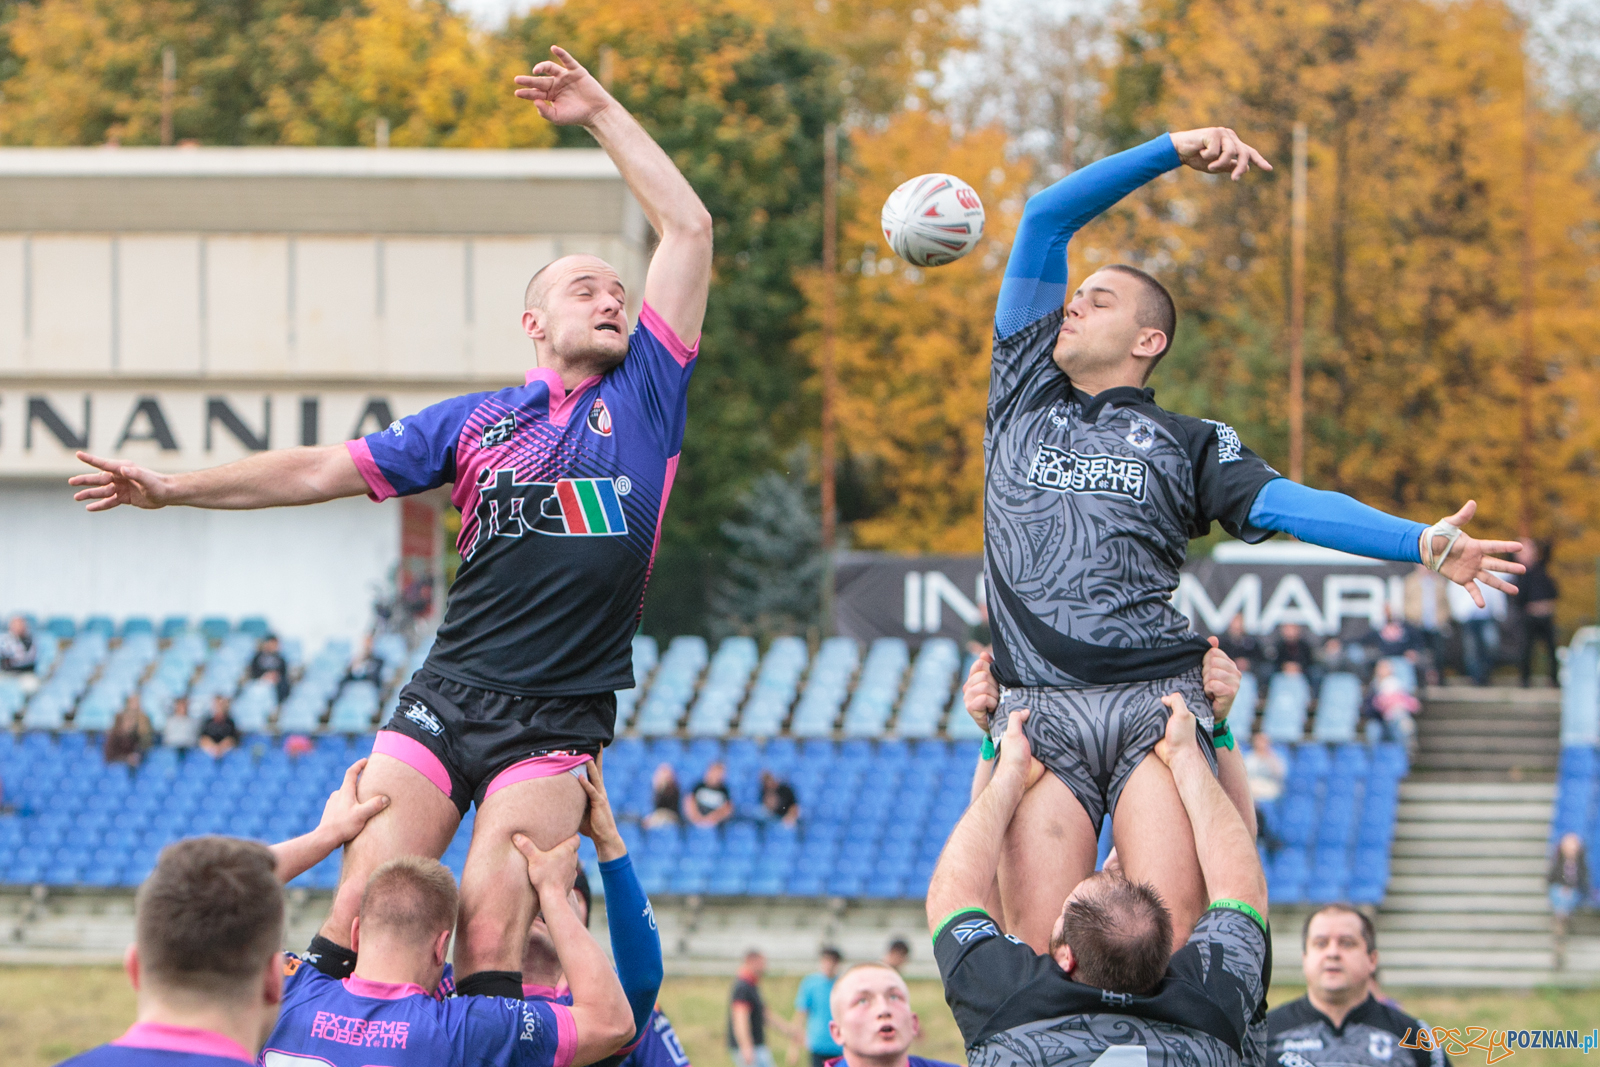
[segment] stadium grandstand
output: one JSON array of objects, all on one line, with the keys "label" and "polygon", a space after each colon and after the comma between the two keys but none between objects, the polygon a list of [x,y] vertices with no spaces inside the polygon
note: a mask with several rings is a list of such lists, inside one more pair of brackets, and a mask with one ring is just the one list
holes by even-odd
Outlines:
[{"label": "stadium grandstand", "polygon": [[[713,649],[702,636],[679,636],[664,647],[644,635],[634,639],[635,689],[619,693],[618,739],[606,755],[607,775],[647,889],[652,895],[914,899],[922,897],[939,850],[966,805],[979,732],[960,704],[959,682],[971,660],[948,638],[927,639],[914,652],[900,638],[881,638],[864,649],[850,638],[825,639],[814,652],[799,637],[776,637],[763,651],[751,637],[728,637]],[[277,841],[310,829],[347,764],[371,751],[373,731],[395,711],[395,691],[428,654],[395,634],[378,635],[372,651],[384,663],[380,681],[346,680],[353,644],[331,639],[312,655],[293,637],[281,642],[293,683],[281,704],[273,684],[248,678],[250,660],[269,628],[266,619],[107,618],[30,620],[38,649],[34,685],[0,674],[0,760],[7,815],[0,816],[0,877],[5,884],[100,888],[135,887],[151,869],[161,846],[186,836],[219,832]],[[1261,691],[1249,674],[1231,719],[1243,744],[1257,728],[1270,736],[1287,770],[1285,790],[1265,808],[1276,846],[1266,862],[1274,904],[1344,900],[1376,905],[1385,898],[1400,786],[1409,766],[1403,745],[1358,740],[1361,683],[1353,674],[1322,678],[1315,703],[1303,676],[1275,675]],[[219,759],[155,745],[136,768],[103,761],[101,735],[135,692],[158,733],[179,696],[202,717],[215,696],[227,698],[244,743]],[[725,762],[737,817],[719,828],[639,827],[652,805],[651,773],[665,762],[683,783],[694,783],[713,760]],[[792,784],[804,813],[797,825],[756,818],[763,769]],[[337,855],[297,880],[306,889],[331,890],[339,877]],[[444,861],[459,872],[471,833],[470,811]]]}]

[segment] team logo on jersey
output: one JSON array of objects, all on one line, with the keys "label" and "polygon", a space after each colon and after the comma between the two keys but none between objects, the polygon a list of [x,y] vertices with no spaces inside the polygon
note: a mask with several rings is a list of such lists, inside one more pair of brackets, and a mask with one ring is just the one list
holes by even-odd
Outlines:
[{"label": "team logo on jersey", "polygon": [[514,468],[485,470],[477,482],[480,499],[475,513],[480,525],[475,540],[463,555],[469,559],[494,536],[520,537],[529,532],[550,536],[625,536],[629,531],[620,500],[632,489],[627,478],[564,478],[554,482],[518,482]]},{"label": "team logo on jersey", "polygon": [[444,731],[443,724],[435,714],[423,704],[413,700],[402,712],[403,716],[434,736],[441,736]]},{"label": "team logo on jersey", "polygon": [[1242,460],[1242,443],[1236,431],[1228,424],[1214,420],[1202,420],[1216,427],[1219,463],[1228,463]]},{"label": "team logo on jersey", "polygon": [[395,420],[386,428],[386,432],[390,433],[397,437],[402,436],[404,432],[404,427],[403,422],[399,420]]},{"label": "team logo on jersey", "polygon": [[1125,439],[1131,446],[1144,450],[1151,448],[1155,442],[1156,438],[1154,425],[1148,420],[1138,414],[1130,414],[1130,429]]},{"label": "team logo on jersey", "polygon": [[1386,1061],[1392,1058],[1395,1046],[1395,1039],[1393,1035],[1382,1031],[1374,1031],[1368,1035],[1368,1050],[1370,1055],[1377,1059]]},{"label": "team logo on jersey", "polygon": [[1312,1063],[1305,1057],[1294,1051],[1286,1051],[1277,1057],[1277,1062],[1283,1067],[1315,1067]]},{"label": "team logo on jersey", "polygon": [[1145,499],[1148,469],[1143,460],[1105,455],[1086,455],[1041,443],[1026,479],[1030,485],[1050,491],[1125,496],[1140,503]]},{"label": "team logo on jersey", "polygon": [[975,918],[960,922],[950,929],[957,942],[963,944],[999,935],[998,929],[992,921],[986,918]]},{"label": "team logo on jersey", "polygon": [[589,428],[599,435],[607,437],[611,436],[613,427],[611,413],[602,398],[596,398],[588,413],[587,420]]},{"label": "team logo on jersey", "polygon": [[484,431],[481,438],[481,447],[487,449],[507,442],[514,436],[516,429],[515,416],[509,413],[506,417],[487,427]]}]

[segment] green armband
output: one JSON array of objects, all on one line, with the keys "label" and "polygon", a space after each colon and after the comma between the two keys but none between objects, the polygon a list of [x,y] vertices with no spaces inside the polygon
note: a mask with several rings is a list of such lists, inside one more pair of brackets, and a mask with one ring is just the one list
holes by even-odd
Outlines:
[{"label": "green armband", "polygon": [[1225,898],[1212,901],[1210,909],[1222,909],[1240,912],[1248,916],[1266,933],[1269,929],[1265,918],[1253,907],[1241,901]]},{"label": "green armband", "polygon": [[993,760],[996,754],[995,746],[991,736],[985,735],[980,751],[980,760],[987,762]]},{"label": "green armband", "polygon": [[1214,749],[1222,749],[1235,750],[1235,740],[1228,722],[1224,719],[1213,727],[1212,736]]}]

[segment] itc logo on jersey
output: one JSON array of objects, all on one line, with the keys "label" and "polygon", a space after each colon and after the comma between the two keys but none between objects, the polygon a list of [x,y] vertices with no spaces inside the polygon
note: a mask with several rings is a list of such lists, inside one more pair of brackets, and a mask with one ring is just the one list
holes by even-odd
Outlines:
[{"label": "itc logo on jersey", "polygon": [[566,478],[553,482],[517,482],[515,469],[484,470],[477,484],[480,499],[475,512],[479,525],[477,535],[464,558],[470,559],[492,536],[519,537],[530,532],[551,536],[624,536],[628,531],[620,497],[627,495],[632,486],[627,479]]},{"label": "itc logo on jersey", "polygon": [[1030,468],[1027,480],[1030,485],[1050,491],[1125,496],[1140,503],[1145,499],[1148,468],[1142,460],[1105,455],[1087,455],[1042,444]]}]

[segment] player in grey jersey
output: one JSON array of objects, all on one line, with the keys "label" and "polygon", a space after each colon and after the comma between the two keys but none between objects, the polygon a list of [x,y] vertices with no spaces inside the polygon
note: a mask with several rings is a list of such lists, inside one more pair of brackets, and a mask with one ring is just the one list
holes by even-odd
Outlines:
[{"label": "player in grey jersey", "polygon": [[1473,580],[1511,589],[1496,572],[1520,572],[1520,566],[1488,555],[1516,550],[1516,542],[1477,541],[1461,532],[1475,505],[1431,527],[1390,517],[1339,494],[1318,492],[1283,479],[1223,424],[1165,411],[1144,384],[1176,334],[1175,306],[1160,283],[1135,267],[1111,266],[1096,271],[1066,300],[1066,244],[1080,226],[1144,183],[1179,165],[1240,176],[1264,160],[1230,130],[1215,128],[1171,134],[1086,167],[1031,198],[1018,228],[997,306],[986,430],[985,573],[994,642],[992,673],[1003,688],[988,726],[997,741],[1013,709],[1031,708],[1027,731],[1034,752],[1051,772],[1023,800],[1009,829],[999,879],[1006,926],[1036,948],[1046,945],[1060,898],[1092,870],[1101,816],[1111,812],[1119,856],[1130,879],[1154,884],[1173,912],[1175,943],[1180,945],[1205,904],[1200,874],[1170,775],[1147,755],[1166,728],[1165,694],[1183,693],[1209,743],[1211,725],[1199,669],[1207,645],[1171,603],[1189,539],[1205,534],[1215,520],[1234,536],[1254,542],[1282,530],[1313,543],[1379,558],[1425,562],[1480,596]]}]

